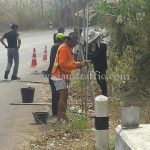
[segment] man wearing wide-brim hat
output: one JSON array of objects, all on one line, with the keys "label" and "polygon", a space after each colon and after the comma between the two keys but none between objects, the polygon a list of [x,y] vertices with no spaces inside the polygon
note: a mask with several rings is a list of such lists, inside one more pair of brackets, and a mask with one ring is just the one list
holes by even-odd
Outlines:
[{"label": "man wearing wide-brim hat", "polygon": [[89,58],[92,62],[94,67],[94,69],[96,76],[97,83],[98,83],[102,92],[102,95],[107,96],[107,86],[105,76],[106,78],[107,62],[107,45],[103,40],[102,34],[100,32],[92,31],[91,31],[88,36],[89,52]]}]

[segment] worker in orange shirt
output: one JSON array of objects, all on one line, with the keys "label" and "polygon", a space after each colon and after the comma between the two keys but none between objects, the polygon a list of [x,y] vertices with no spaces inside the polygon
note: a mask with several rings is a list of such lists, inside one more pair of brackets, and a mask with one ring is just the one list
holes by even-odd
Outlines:
[{"label": "worker in orange shirt", "polygon": [[71,73],[73,70],[82,68],[86,63],[84,62],[77,62],[74,60],[73,51],[72,51],[74,46],[77,44],[77,40],[76,37],[67,36],[66,39],[66,40],[63,44],[62,43],[58,49],[56,56],[55,61],[52,72],[52,76],[51,78],[53,81],[56,88],[56,92],[57,90],[59,94],[58,107],[57,119],[62,122],[65,123],[67,120],[66,113],[68,94],[68,87],[69,83],[71,80]]}]

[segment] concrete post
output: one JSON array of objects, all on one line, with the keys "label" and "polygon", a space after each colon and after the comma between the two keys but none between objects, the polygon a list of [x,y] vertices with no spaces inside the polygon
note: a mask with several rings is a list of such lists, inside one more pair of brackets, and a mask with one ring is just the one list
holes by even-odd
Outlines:
[{"label": "concrete post", "polygon": [[108,106],[108,98],[102,95],[101,95],[95,98],[95,129],[96,127],[95,135],[96,141],[95,146],[96,150],[109,150],[109,123]]}]

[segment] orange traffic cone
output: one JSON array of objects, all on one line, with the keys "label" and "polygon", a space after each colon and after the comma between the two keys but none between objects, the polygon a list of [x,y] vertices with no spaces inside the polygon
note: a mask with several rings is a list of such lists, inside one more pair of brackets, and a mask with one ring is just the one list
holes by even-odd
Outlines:
[{"label": "orange traffic cone", "polygon": [[37,66],[36,51],[35,47],[33,50],[32,60],[31,65],[32,69],[33,68]]},{"label": "orange traffic cone", "polygon": [[47,46],[45,46],[43,57],[43,61],[47,61]]}]

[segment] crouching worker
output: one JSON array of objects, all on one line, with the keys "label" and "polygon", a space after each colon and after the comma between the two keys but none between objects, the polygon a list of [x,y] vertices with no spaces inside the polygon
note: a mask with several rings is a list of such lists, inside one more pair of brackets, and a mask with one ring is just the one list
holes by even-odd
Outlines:
[{"label": "crouching worker", "polygon": [[74,46],[75,46],[77,42],[75,37],[68,36],[67,38],[66,36],[66,40],[63,44],[62,43],[58,49],[55,60],[54,66],[52,72],[52,77],[51,79],[53,80],[56,90],[59,94],[58,106],[57,119],[63,123],[65,123],[67,120],[66,111],[67,107],[68,91],[68,87],[69,83],[71,80],[71,73],[73,70],[82,68],[85,64],[86,63],[80,62],[82,63],[74,61],[73,51],[72,51]]}]

